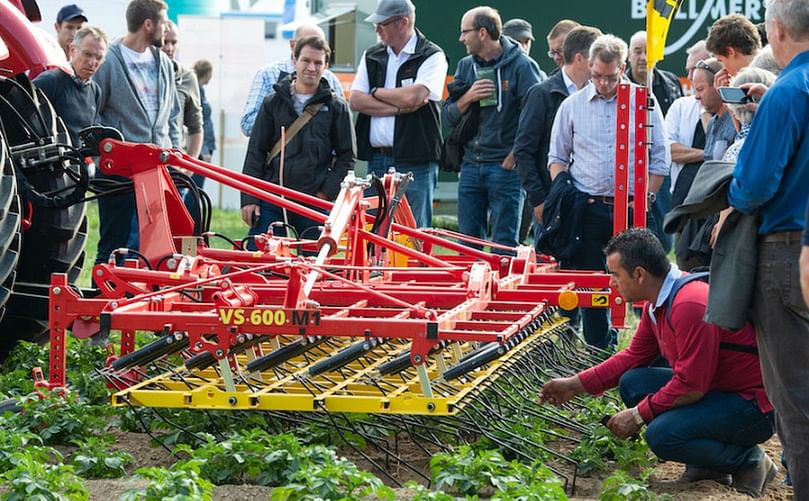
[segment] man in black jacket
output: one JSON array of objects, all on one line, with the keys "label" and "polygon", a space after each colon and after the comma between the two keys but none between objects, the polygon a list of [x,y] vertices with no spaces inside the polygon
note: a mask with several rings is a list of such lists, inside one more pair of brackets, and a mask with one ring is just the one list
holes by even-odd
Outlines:
[{"label": "man in black jacket", "polygon": [[[326,41],[318,37],[306,37],[297,41],[294,57],[296,72],[275,84],[273,93],[264,99],[251,134],[243,169],[246,174],[327,200],[334,200],[339,192],[341,182],[354,163],[354,140],[350,114],[346,102],[336,96],[322,75],[328,64],[330,49]],[[295,228],[299,236],[319,223],[243,193],[241,197],[243,221],[250,226],[249,235],[267,232],[270,224],[277,221],[283,221]],[[310,113],[314,116],[292,137],[287,136],[284,167],[282,172],[280,153],[267,158],[280,138],[281,126],[288,130],[303,113]],[[310,233],[309,238],[316,236]]]},{"label": "man in black jacket", "polygon": [[[589,79],[589,49],[593,41],[603,33],[596,28],[583,26],[575,28],[567,34],[563,47],[563,55],[565,63],[561,70],[543,82],[534,86],[529,90],[520,116],[517,134],[514,145],[514,154],[522,185],[527,195],[527,201],[533,209],[536,230],[541,228],[543,207],[550,187],[550,178],[547,166],[547,156],[550,143],[550,137],[554,119],[559,106],[566,97],[584,86]],[[535,231],[534,240],[536,246],[539,231]]]}]

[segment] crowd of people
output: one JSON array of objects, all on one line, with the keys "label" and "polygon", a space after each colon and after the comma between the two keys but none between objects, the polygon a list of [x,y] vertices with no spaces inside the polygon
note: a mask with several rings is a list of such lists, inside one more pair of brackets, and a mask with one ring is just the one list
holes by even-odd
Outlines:
[{"label": "crowd of people", "polygon": [[[459,16],[459,40],[469,54],[458,62],[444,98],[449,63],[442,49],[417,28],[412,0],[381,0],[366,21],[374,25],[379,42],[364,51],[346,101],[340,81],[327,69],[332,52],[321,28],[301,24],[290,41],[290,56],[257,71],[239,124],[249,139],[243,172],[327,200],[334,200],[344,177],[358,159],[368,162],[368,172],[380,176],[392,168],[413,174],[405,194],[418,226],[431,226],[433,199],[444,143],[442,124],[459,139],[458,222],[462,234],[494,242],[493,252],[507,253],[525,239],[530,221],[537,250],[555,256],[563,269],[610,272],[613,286],[628,302],[644,302],[639,325],[627,349],[575,376],[546,382],[539,399],[559,406],[582,392],[599,393],[616,385],[627,409],[611,417],[606,425],[622,439],[642,432],[658,457],[686,464],[683,481],[714,480],[754,497],[762,495],[778,469],[758,445],[778,433],[783,449],[782,460],[797,499],[809,499],[809,462],[802,461],[809,447],[809,398],[803,361],[809,358],[809,66],[809,0],[766,0],[765,22],[757,26],[741,15],[724,15],[712,25],[706,38],[687,49],[685,90],[676,74],[647,66],[646,32],[636,32],[627,42],[596,27],[561,19],[547,34],[548,57],[555,64],[548,76],[531,57],[533,26],[521,18],[503,23],[497,10],[481,5]],[[198,61],[188,70],[175,61],[180,32],[167,18],[168,5],[161,0],[131,0],[126,10],[127,34],[112,43],[76,4],[60,9],[55,28],[73,72],[55,68],[35,80],[64,120],[74,142],[81,128],[97,122],[119,129],[127,140],[181,149],[209,162],[216,147],[204,87],[213,74],[210,61]],[[613,236],[617,93],[620,83],[650,86],[648,193],[629,192],[630,202],[646,197],[648,229],[631,229]],[[137,222],[131,193],[99,198],[101,233],[96,262],[104,262],[115,248],[138,248]],[[293,229],[302,236],[317,223],[243,194],[241,215],[251,235]],[[588,344],[614,351],[617,337],[605,309],[585,309],[570,316]],[[741,91],[741,98],[724,96],[727,86]],[[700,268],[710,268],[708,285]]]}]

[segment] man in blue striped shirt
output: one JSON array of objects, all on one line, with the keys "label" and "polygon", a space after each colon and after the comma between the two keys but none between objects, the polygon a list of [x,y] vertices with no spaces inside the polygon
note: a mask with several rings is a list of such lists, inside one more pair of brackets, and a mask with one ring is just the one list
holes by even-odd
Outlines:
[{"label": "man in blue striped shirt", "polygon": [[[603,35],[595,40],[590,49],[590,67],[591,83],[569,97],[561,104],[553,125],[548,161],[552,181],[563,171],[568,171],[577,189],[589,195],[583,218],[582,243],[574,257],[560,264],[566,269],[606,271],[606,261],[602,250],[611,237],[615,187],[615,154],[616,148],[617,88],[624,75],[627,47],[626,43],[613,35]],[[651,145],[649,155],[649,207],[669,168],[670,160],[663,120],[659,107],[655,106],[651,115]],[[582,316],[585,339],[589,344],[604,348],[615,346],[615,332],[610,329],[607,309],[583,309]],[[629,159],[634,158],[634,141],[630,133]],[[629,179],[633,179],[634,169],[629,167]],[[630,197],[634,196],[632,182],[629,186]]]}]

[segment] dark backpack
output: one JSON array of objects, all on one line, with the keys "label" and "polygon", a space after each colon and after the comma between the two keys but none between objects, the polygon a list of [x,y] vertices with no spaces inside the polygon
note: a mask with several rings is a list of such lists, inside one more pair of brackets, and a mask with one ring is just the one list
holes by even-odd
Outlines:
[{"label": "dark backpack", "polygon": [[[682,276],[675,281],[665,303],[666,311],[666,321],[669,327],[673,330],[673,326],[671,320],[671,312],[674,299],[682,287],[691,282],[697,280],[708,282],[710,274],[708,271],[688,274]],[[741,352],[758,355],[758,347],[726,342],[720,342],[720,349]]]}]

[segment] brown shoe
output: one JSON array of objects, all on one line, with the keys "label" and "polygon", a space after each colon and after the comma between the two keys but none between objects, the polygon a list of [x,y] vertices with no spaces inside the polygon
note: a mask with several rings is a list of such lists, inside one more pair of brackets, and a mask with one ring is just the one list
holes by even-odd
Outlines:
[{"label": "brown shoe", "polygon": [[695,482],[705,480],[711,480],[723,485],[730,486],[732,481],[732,478],[730,474],[718,472],[717,471],[706,468],[699,467],[694,465],[686,464],[686,469],[678,481],[685,482]]},{"label": "brown shoe", "polygon": [[756,465],[736,473],[732,475],[732,482],[731,486],[738,491],[753,497],[760,497],[766,489],[768,485],[774,478],[777,472],[777,467],[765,453]]}]

